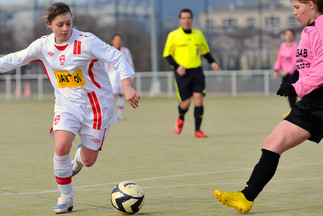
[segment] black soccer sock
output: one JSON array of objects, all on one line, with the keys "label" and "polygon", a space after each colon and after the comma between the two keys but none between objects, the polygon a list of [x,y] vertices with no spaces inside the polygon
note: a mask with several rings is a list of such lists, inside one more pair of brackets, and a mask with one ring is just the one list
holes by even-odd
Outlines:
[{"label": "black soccer sock", "polygon": [[245,188],[241,191],[249,201],[254,201],[259,194],[274,175],[277,168],[280,156],[280,155],[274,152],[264,149],[262,149],[262,155],[258,163],[254,168],[254,169],[249,179]]},{"label": "black soccer sock", "polygon": [[188,110],[187,108],[187,110],[183,110],[180,106],[179,104],[178,106],[179,118],[182,120],[184,120],[184,117],[186,113]]},{"label": "black soccer sock", "polygon": [[195,131],[200,130],[200,127],[202,122],[204,110],[204,107],[202,106],[198,107],[196,105],[194,110],[195,124]]}]

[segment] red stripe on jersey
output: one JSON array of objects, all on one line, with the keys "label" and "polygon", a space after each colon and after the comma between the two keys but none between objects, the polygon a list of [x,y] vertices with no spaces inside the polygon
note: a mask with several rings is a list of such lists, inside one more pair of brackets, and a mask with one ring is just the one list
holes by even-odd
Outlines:
[{"label": "red stripe on jersey", "polygon": [[71,183],[72,181],[72,176],[65,178],[63,178],[55,176],[56,178],[56,180],[57,184],[62,185],[66,185]]},{"label": "red stripe on jersey", "polygon": [[76,41],[75,39],[74,44],[73,54],[76,54],[77,43],[77,39]]},{"label": "red stripe on jersey", "polygon": [[51,82],[50,78],[48,74],[47,67],[46,69],[45,65],[42,60],[33,60],[35,61],[31,61],[30,64],[36,62],[41,62],[45,71],[49,81]]},{"label": "red stripe on jersey", "polygon": [[95,92],[89,92],[88,95],[92,108],[94,116],[93,129],[101,130],[102,118],[102,113],[100,107],[99,102],[96,96]]},{"label": "red stripe on jersey", "polygon": [[64,51],[68,45],[67,43],[66,45],[62,46],[54,45],[59,51]]},{"label": "red stripe on jersey", "polygon": [[74,44],[73,54],[78,55],[76,54],[81,54],[81,41],[76,40],[75,39]]},{"label": "red stripe on jersey", "polygon": [[76,54],[81,54],[81,41],[78,41],[78,53]]},{"label": "red stripe on jersey", "polygon": [[90,78],[97,88],[98,87],[100,90],[101,88],[101,87],[99,83],[94,79],[94,75],[92,69],[94,65],[94,63],[98,61],[97,59],[93,60],[92,60],[89,66],[88,73]]}]

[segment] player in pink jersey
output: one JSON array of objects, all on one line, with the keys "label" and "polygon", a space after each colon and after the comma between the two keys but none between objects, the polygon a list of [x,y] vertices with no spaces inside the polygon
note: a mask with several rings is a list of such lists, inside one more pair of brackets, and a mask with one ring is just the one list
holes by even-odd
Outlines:
[{"label": "player in pink jersey", "polygon": [[[46,11],[45,17],[48,27],[54,32],[35,41],[24,50],[10,54],[0,58],[0,72],[4,73],[34,61],[41,61],[54,90],[55,96],[54,120],[51,133],[54,137],[55,149],[53,161],[54,165],[54,172],[59,189],[61,193],[57,204],[54,208],[54,213],[65,213],[73,210],[73,197],[72,176],[79,172],[83,166],[91,167],[95,162],[108,134],[111,123],[117,120],[114,109],[114,98],[109,78],[104,63],[111,63],[120,76],[122,85],[126,99],[134,109],[138,106],[140,97],[130,85],[129,78],[133,77],[134,73],[122,54],[113,47],[105,43],[93,34],[80,31],[72,27],[73,19],[69,6],[63,3],[53,3]],[[74,138],[78,132],[82,142],[77,150],[73,161],[71,163],[70,152]]]},{"label": "player in pink jersey", "polygon": [[296,55],[297,68],[300,74],[299,79],[295,84],[283,83],[276,93],[281,96],[298,96],[301,98],[292,109],[291,113],[277,126],[265,140],[263,145],[261,158],[254,168],[245,188],[240,192],[225,192],[218,190],[214,191],[215,197],[226,206],[234,207],[239,213],[244,214],[249,212],[255,199],[275,174],[281,154],[287,150],[300,144],[307,140],[313,141],[319,143],[323,136],[323,40],[323,0],[291,0],[294,10],[294,14],[299,22],[304,25],[307,25],[302,32],[301,38]]},{"label": "player in pink jersey", "polygon": [[[296,55],[297,45],[294,41],[295,37],[295,32],[291,29],[287,29],[284,34],[285,38],[285,42],[283,42],[280,46],[279,52],[275,63],[274,70],[274,79],[277,79],[278,77],[279,72],[282,71],[281,73],[282,79],[282,83],[295,83],[298,79],[298,74],[299,74],[296,68]],[[296,96],[288,96],[288,99],[290,107],[292,108],[295,106],[297,98]]]}]

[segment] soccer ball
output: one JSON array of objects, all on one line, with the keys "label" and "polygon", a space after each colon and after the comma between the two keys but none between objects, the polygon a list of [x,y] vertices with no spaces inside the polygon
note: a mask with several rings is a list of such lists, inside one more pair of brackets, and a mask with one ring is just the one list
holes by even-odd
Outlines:
[{"label": "soccer ball", "polygon": [[111,203],[115,210],[122,214],[129,215],[137,213],[140,210],[144,203],[144,193],[142,189],[139,185],[134,182],[126,181],[117,184],[112,191],[111,196]]}]

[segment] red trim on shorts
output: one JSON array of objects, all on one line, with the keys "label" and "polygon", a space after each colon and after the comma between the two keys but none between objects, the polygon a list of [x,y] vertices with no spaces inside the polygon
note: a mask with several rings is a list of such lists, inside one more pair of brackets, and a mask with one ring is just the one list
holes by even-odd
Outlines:
[{"label": "red trim on shorts", "polygon": [[105,135],[107,128],[105,128],[104,133],[102,139],[101,145],[99,149],[100,152],[102,149],[102,148],[104,141]]},{"label": "red trim on shorts", "polygon": [[95,80],[94,75],[92,69],[94,65],[94,63],[98,61],[99,60],[96,59],[92,60],[89,66],[88,73],[90,78],[97,88],[98,87],[100,90],[101,88],[101,87],[99,83]]},{"label": "red trim on shorts", "polygon": [[101,130],[102,118],[102,113],[101,111],[99,102],[95,93],[96,92],[89,92],[88,95],[92,108],[94,116],[93,129]]},{"label": "red trim on shorts", "polygon": [[72,176],[66,178],[62,178],[57,176],[55,176],[57,184],[62,185],[66,185],[71,183],[72,181]]}]

